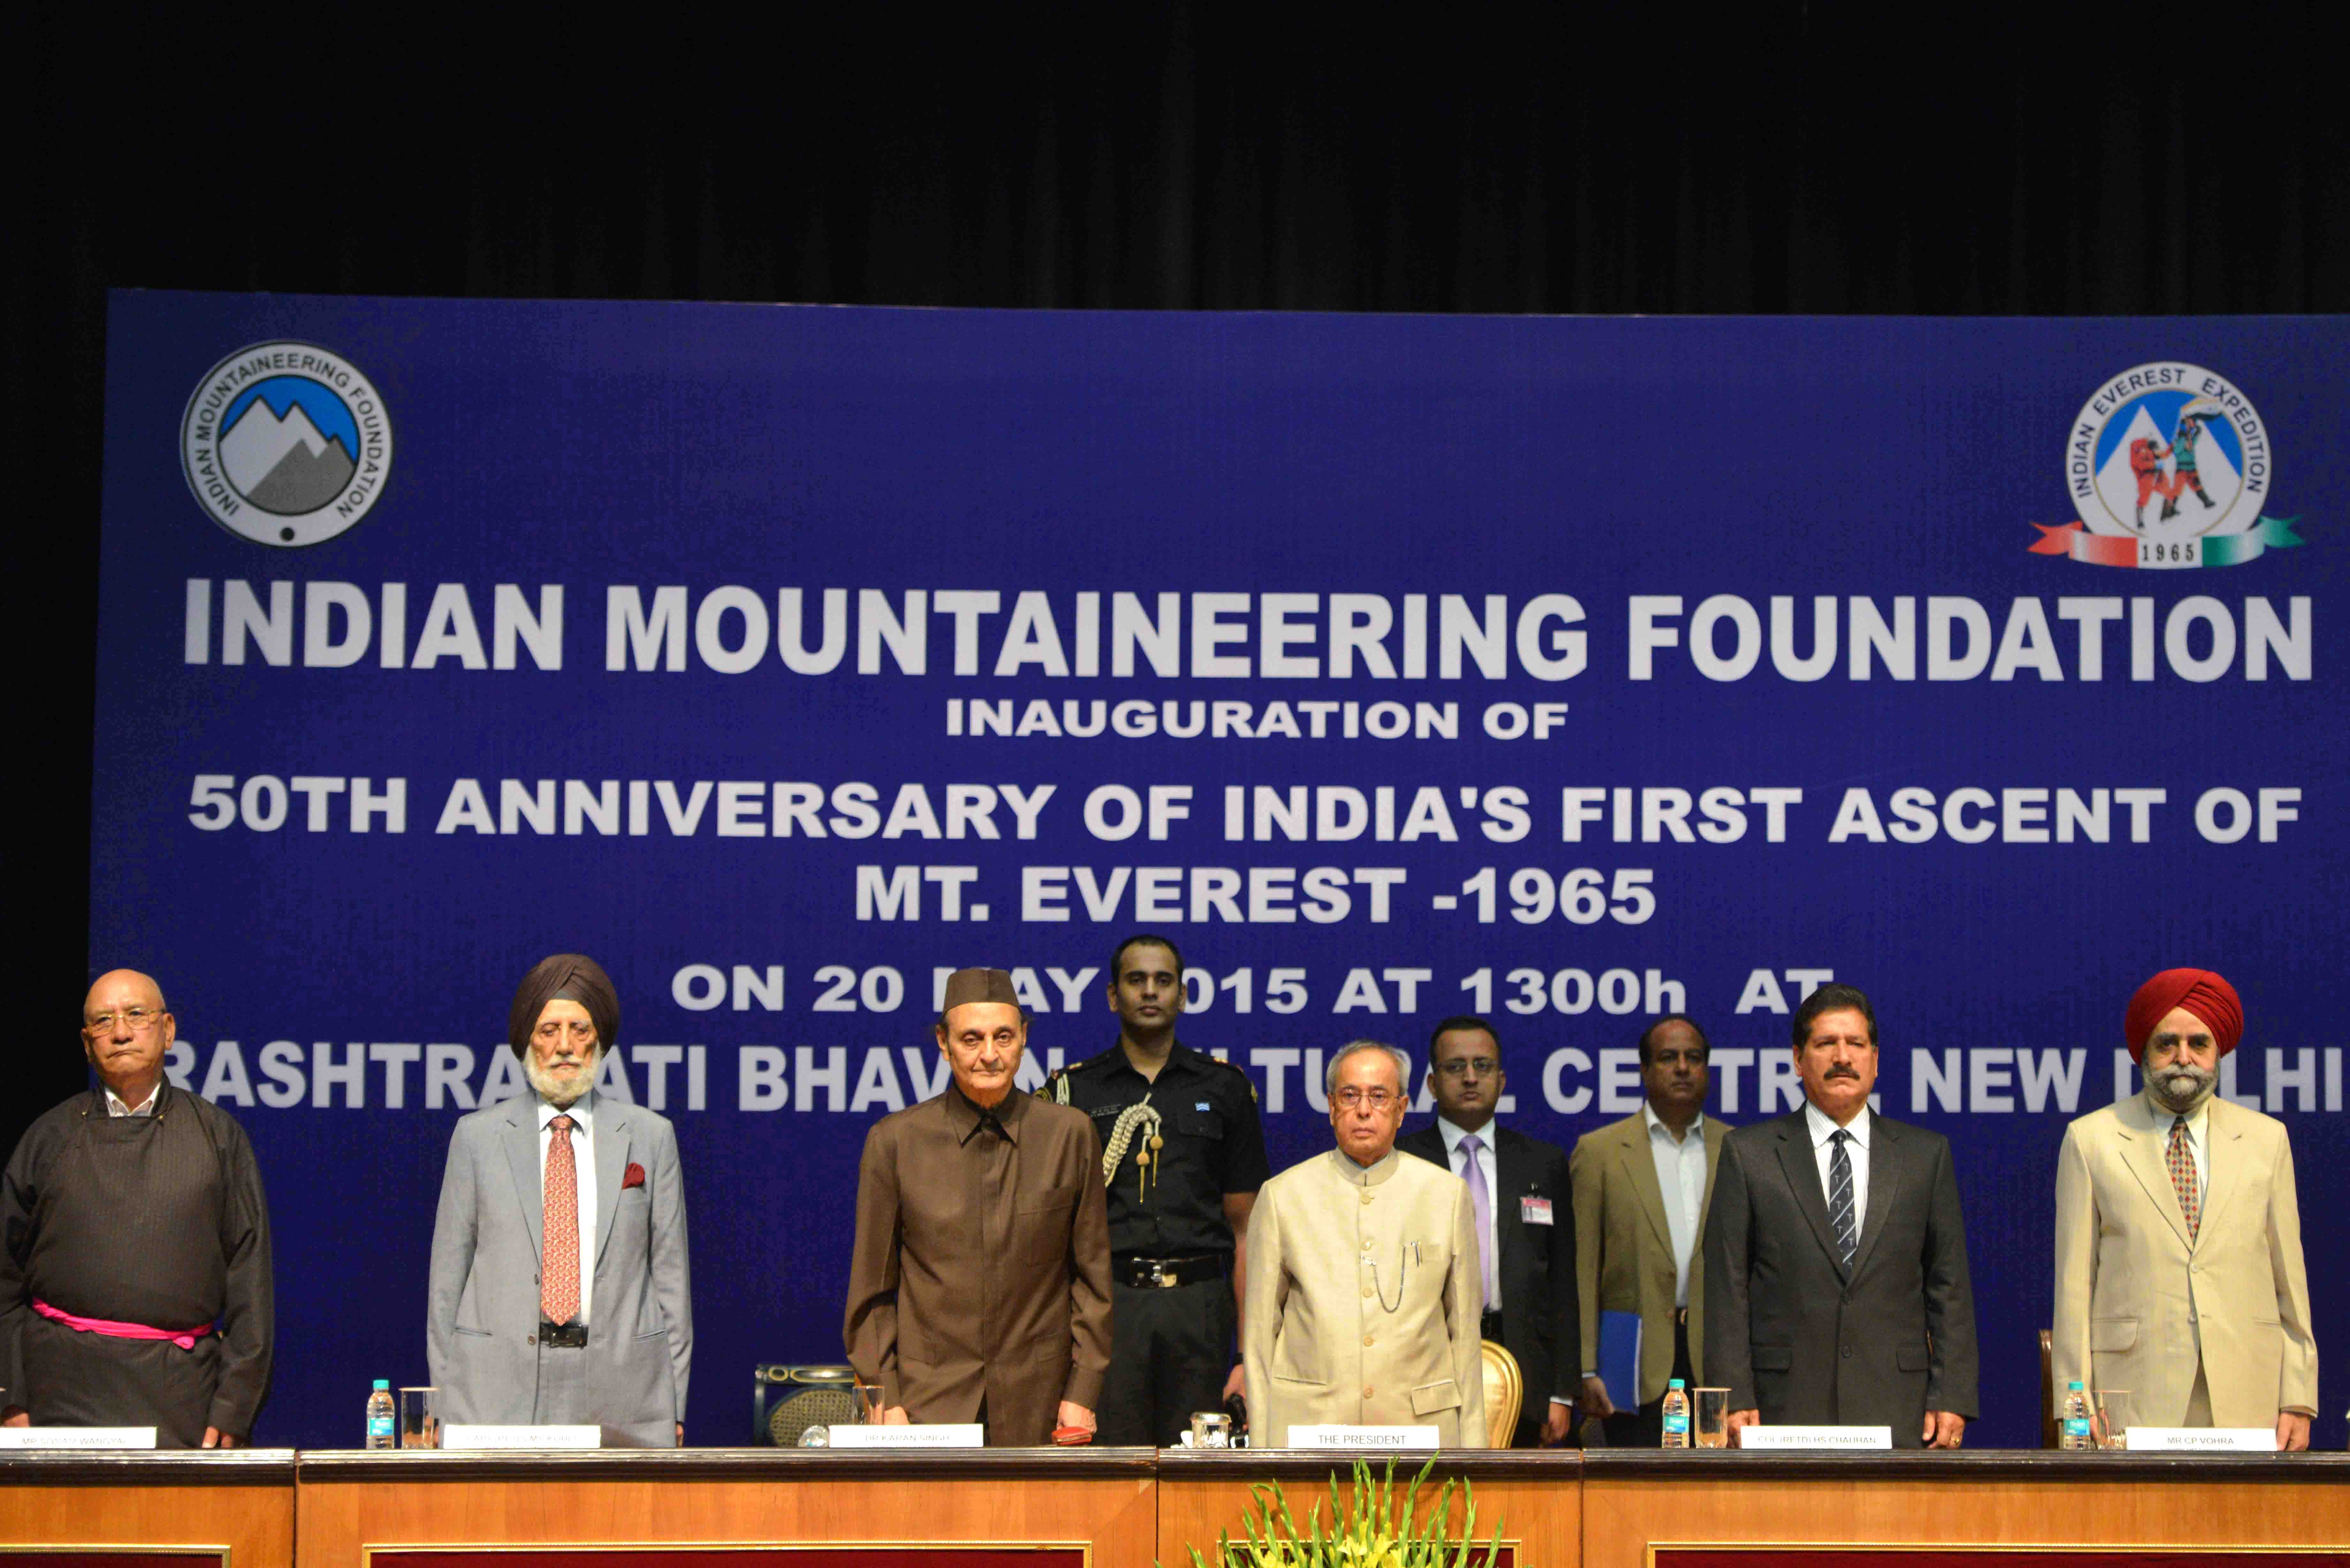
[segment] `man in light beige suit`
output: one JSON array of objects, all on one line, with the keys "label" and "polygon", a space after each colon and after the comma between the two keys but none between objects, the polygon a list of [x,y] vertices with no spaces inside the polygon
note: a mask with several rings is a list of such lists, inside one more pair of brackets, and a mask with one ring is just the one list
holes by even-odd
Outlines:
[{"label": "man in light beige suit", "polygon": [[1249,1222],[1243,1351],[1253,1444],[1286,1447],[1290,1427],[1301,1425],[1434,1426],[1442,1447],[1487,1447],[1482,1376],[1480,1259],[1470,1190],[1464,1180],[1428,1160],[1399,1155],[1393,1147],[1405,1112],[1409,1061],[1395,1047],[1357,1040],[1332,1056],[1326,1084],[1336,1148],[1284,1171],[1262,1187]]},{"label": "man in light beige suit", "polygon": [[2133,1426],[2274,1427],[2281,1449],[2306,1449],[2318,1385],[2291,1148],[2282,1122],[2215,1096],[2219,1060],[2234,1048],[2243,1030],[2241,1002],[2228,981],[2209,970],[2168,970],[2141,986],[2126,1014],[2126,1041],[2146,1073],[2145,1092],[2073,1122],[2063,1141],[2056,1184],[2054,1374],[2059,1390],[2076,1378],[2094,1389],[2126,1389]]},{"label": "man in light beige suit", "polygon": [[[1671,1376],[1695,1386],[1702,1380],[1702,1225],[1727,1126],[1702,1112],[1710,1091],[1709,1043],[1693,1020],[1670,1014],[1645,1029],[1638,1042],[1645,1101],[1640,1112],[1579,1138],[1570,1158],[1581,1324],[1582,1411],[1604,1419],[1610,1447],[1656,1447],[1661,1436],[1661,1398]],[[1638,1388],[1609,1390],[1597,1374],[1600,1315],[1609,1312],[1637,1313],[1643,1321]]]}]

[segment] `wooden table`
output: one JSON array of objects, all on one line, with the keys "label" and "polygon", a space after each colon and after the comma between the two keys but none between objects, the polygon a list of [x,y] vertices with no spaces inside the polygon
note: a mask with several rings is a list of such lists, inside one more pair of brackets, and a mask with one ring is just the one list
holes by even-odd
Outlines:
[{"label": "wooden table", "polygon": [[133,1559],[166,1558],[177,1568],[293,1568],[296,1460],[292,1449],[240,1449],[228,1452],[187,1451],[120,1452],[29,1450],[0,1455],[0,1568],[134,1568]]},{"label": "wooden table", "polygon": [[[1583,1568],[1649,1568],[1651,1549],[1682,1545],[1825,1544],[1890,1547],[2262,1547],[2350,1549],[2350,1455],[2170,1455],[2005,1450],[1817,1455],[1757,1452],[1592,1450],[1584,1457]],[[1986,1555],[1983,1568],[1998,1568],[1999,1556]],[[1666,1551],[1654,1561],[1670,1568]]]},{"label": "wooden table", "polygon": [[[1149,1568],[1157,1536],[1152,1455],[1149,1449],[944,1451],[926,1454],[755,1449],[487,1455],[450,1452],[303,1452],[296,1548],[302,1568],[455,1568],[460,1558],[422,1556],[412,1548],[476,1548],[463,1562],[504,1557],[511,1568],[529,1568],[529,1554],[560,1545],[571,1568],[586,1557],[615,1568],[712,1568],[712,1555],[691,1548],[794,1550],[890,1544],[933,1554],[939,1568],[988,1568],[984,1548],[1018,1548],[1036,1568],[1052,1568],[1056,1554],[1072,1568]],[[808,1568],[842,1568],[840,1563],[810,1555]]]}]

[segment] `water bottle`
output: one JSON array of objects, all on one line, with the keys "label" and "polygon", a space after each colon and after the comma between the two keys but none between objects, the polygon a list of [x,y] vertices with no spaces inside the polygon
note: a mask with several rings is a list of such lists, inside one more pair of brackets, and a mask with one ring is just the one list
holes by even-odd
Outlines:
[{"label": "water bottle", "polygon": [[399,1447],[395,1405],[388,1379],[373,1380],[371,1392],[367,1403],[365,1448],[369,1449],[391,1449]]},{"label": "water bottle", "polygon": [[1668,1449],[1687,1449],[1692,1447],[1690,1402],[1682,1379],[1671,1379],[1662,1402],[1661,1412],[1662,1424],[1661,1447]]},{"label": "water bottle", "polygon": [[2059,1448],[2064,1450],[2090,1450],[2097,1447],[2093,1438],[2089,1403],[2083,1380],[2071,1380],[2064,1399],[2059,1422]]}]

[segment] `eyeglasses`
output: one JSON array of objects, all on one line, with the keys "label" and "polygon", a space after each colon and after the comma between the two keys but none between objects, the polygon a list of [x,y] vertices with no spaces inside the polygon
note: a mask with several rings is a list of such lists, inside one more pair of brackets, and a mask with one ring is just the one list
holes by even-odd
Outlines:
[{"label": "eyeglasses", "polygon": [[1336,1091],[1331,1098],[1340,1106],[1351,1109],[1362,1105],[1375,1111],[1382,1111],[1399,1101],[1401,1096],[1383,1087],[1365,1088],[1350,1085]]},{"label": "eyeglasses", "polygon": [[572,1041],[584,1044],[595,1038],[596,1029],[592,1021],[550,1021],[539,1023],[535,1030],[536,1039],[551,1043],[561,1037],[567,1031]]},{"label": "eyeglasses", "polygon": [[83,1032],[93,1036],[113,1033],[119,1022],[135,1033],[144,1032],[157,1024],[167,1013],[164,1009],[135,1006],[119,1012],[109,1011],[88,1016]]},{"label": "eyeglasses", "polygon": [[1472,1071],[1481,1077],[1491,1075],[1500,1069],[1498,1060],[1489,1057],[1449,1059],[1436,1064],[1436,1071],[1448,1077],[1458,1078]]}]

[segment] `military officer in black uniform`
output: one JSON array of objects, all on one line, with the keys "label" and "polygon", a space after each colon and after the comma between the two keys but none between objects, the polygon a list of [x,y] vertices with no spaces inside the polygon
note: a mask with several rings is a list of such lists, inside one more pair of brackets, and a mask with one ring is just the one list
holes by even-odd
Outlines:
[{"label": "military officer in black uniform", "polygon": [[1098,1412],[1097,1441],[1107,1445],[1174,1447],[1193,1413],[1219,1410],[1243,1382],[1236,1348],[1248,1220],[1256,1193],[1269,1174],[1253,1086],[1243,1070],[1176,1043],[1175,1025],[1185,1002],[1181,956],[1170,940],[1139,934],[1119,944],[1113,957],[1107,996],[1122,1026],[1115,1047],[1051,1075],[1045,1094],[1090,1115],[1102,1146],[1113,1265],[1113,1346]]}]

